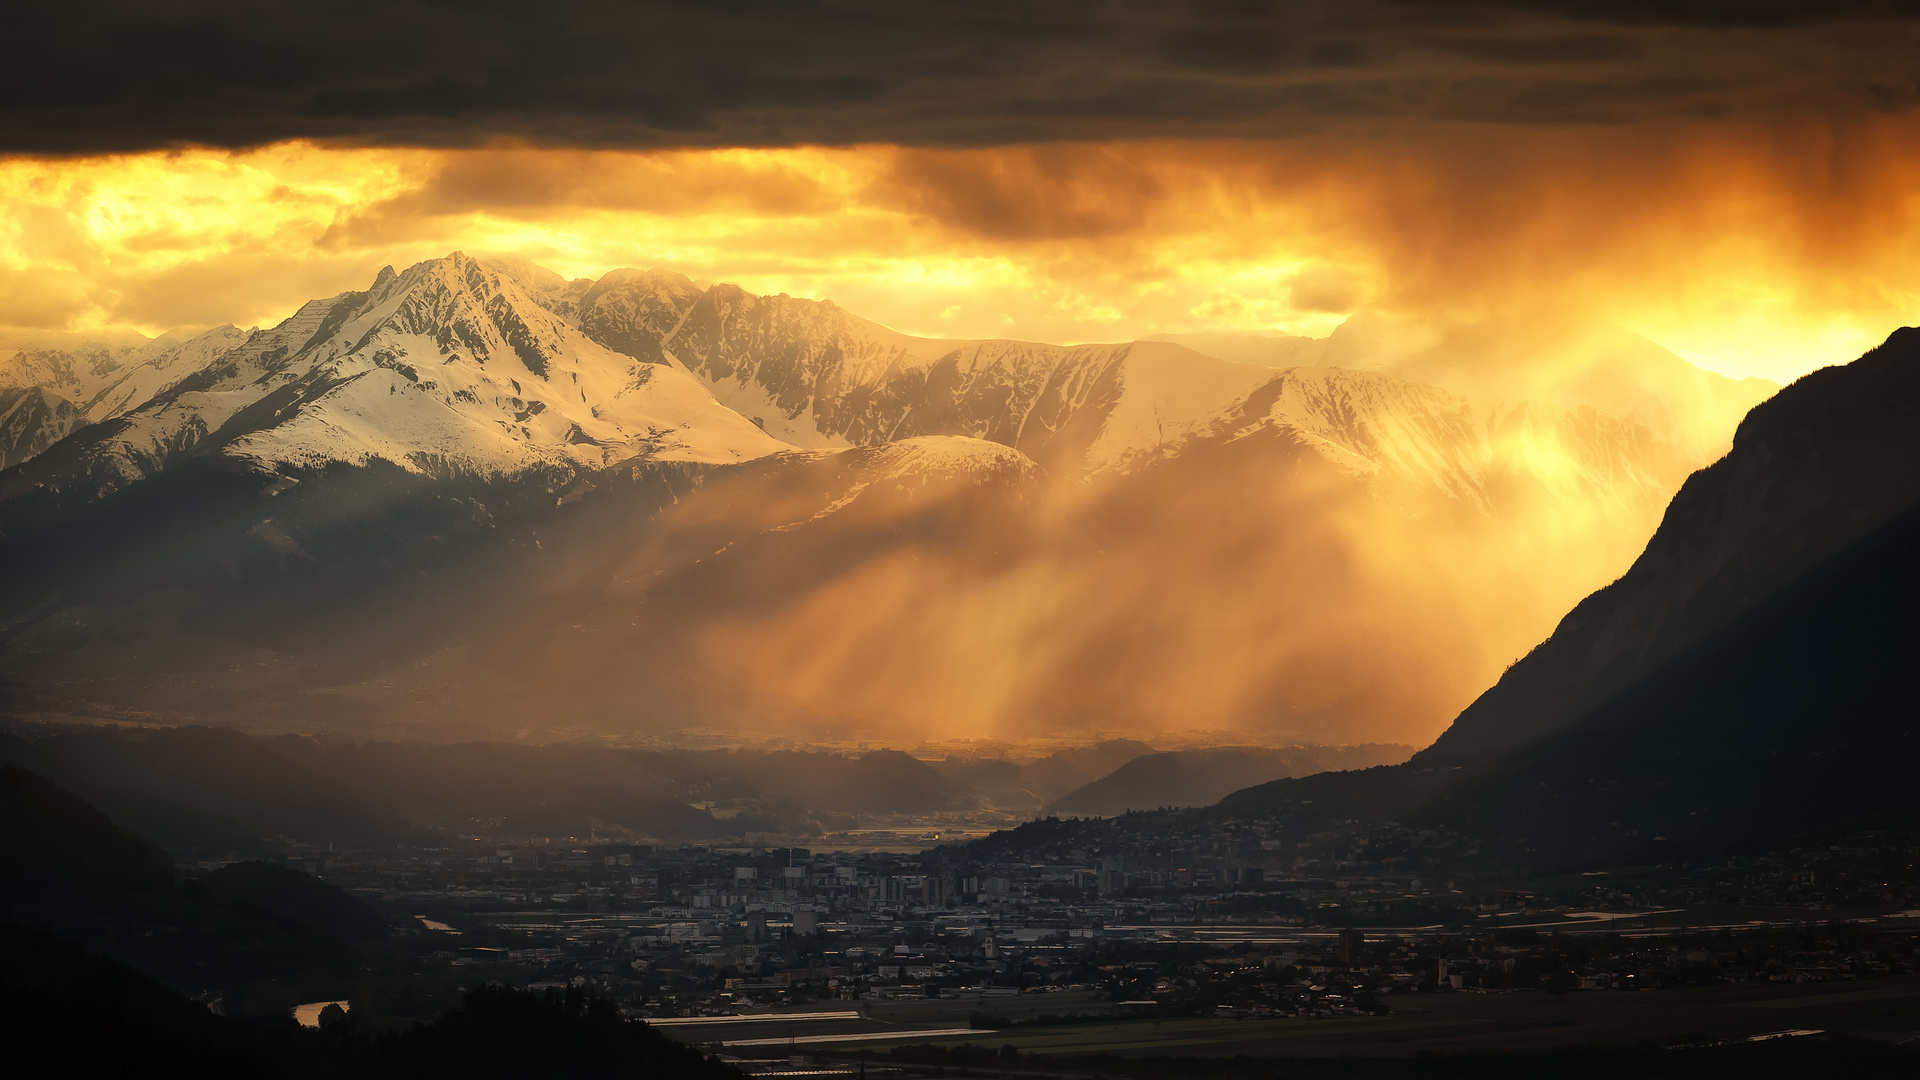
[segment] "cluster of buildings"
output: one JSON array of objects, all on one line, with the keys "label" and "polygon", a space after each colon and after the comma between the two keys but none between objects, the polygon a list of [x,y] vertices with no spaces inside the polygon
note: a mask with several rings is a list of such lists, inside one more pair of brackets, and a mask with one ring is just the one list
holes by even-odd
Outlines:
[{"label": "cluster of buildings", "polygon": [[[488,978],[534,987],[588,981],[640,1016],[690,1016],[774,1006],[942,997],[974,1001],[987,1021],[1016,997],[1022,1014],[1045,1014],[1049,994],[1114,1010],[1225,1016],[1338,1015],[1391,1009],[1396,995],[1438,992],[1568,992],[1733,982],[1853,979],[1919,971],[1920,904],[1904,890],[1920,847],[1912,837],[1889,836],[1741,861],[1639,868],[1518,885],[1447,870],[1444,849],[1461,841],[1385,823],[1293,836],[1267,822],[1210,821],[1172,814],[1121,820],[1043,820],[966,845],[916,852],[814,852],[806,849],[475,841],[462,847],[394,852],[295,852],[293,861],[415,923],[419,964],[463,985]],[[1756,920],[1744,906],[1796,904],[1800,914]]]}]

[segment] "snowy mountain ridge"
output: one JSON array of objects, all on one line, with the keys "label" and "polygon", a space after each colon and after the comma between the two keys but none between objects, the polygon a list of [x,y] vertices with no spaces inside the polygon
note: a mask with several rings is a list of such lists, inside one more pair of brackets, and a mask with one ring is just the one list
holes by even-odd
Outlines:
[{"label": "snowy mountain ridge", "polygon": [[633,457],[714,464],[749,460],[784,448],[736,413],[724,408],[685,372],[636,360],[602,346],[528,297],[515,281],[458,252],[396,273],[386,267],[369,290],[309,302],[282,323],[214,353],[205,343],[231,337],[230,327],[199,337],[168,354],[172,363],[200,363],[145,401],[92,429],[82,443],[32,461],[31,484],[86,484],[103,494],[195,454],[216,454],[257,469],[383,460],[422,473],[513,474],[537,467],[596,468]]},{"label": "snowy mountain ridge", "polygon": [[[1311,450],[1361,481],[1419,482],[1485,512],[1504,483],[1518,476],[1558,497],[1658,510],[1700,455],[1695,437],[1678,447],[1639,424],[1570,399],[1499,404],[1389,372],[1347,367],[1279,367],[1215,358],[1173,341],[1064,346],[1004,340],[941,340],[901,334],[825,301],[755,295],[729,283],[704,287],[671,270],[625,270],[569,281],[522,258],[473,258],[457,253],[398,272],[384,269],[368,290],[310,302],[276,328],[243,333],[231,327],[117,350],[15,352],[0,368],[0,381],[53,395],[0,402],[0,461],[10,465],[37,455],[74,429],[95,423],[84,444],[36,466],[33,483],[71,484],[79,474],[102,494],[190,454],[213,453],[262,469],[387,460],[413,471],[512,475],[537,467],[591,471],[629,458],[723,464],[783,451],[875,446],[924,436],[963,437],[1014,449],[1062,479],[1124,474],[1208,446],[1266,437]],[[1635,398],[1634,418],[1674,405]],[[1589,371],[1596,393],[1623,392]]]},{"label": "snowy mountain ridge", "polygon": [[[1170,340],[1066,347],[1004,340],[963,341],[912,337],[852,315],[831,302],[752,294],[726,283],[702,289],[681,275],[654,270],[614,272],[593,283],[547,276],[534,295],[607,343],[687,369],[720,399],[785,442],[811,448],[877,444],[919,434],[961,435],[1015,447],[1059,476],[1089,478],[1147,467],[1196,443],[1245,437],[1256,424],[1314,449],[1355,475],[1420,479],[1482,510],[1503,478],[1523,474],[1559,498],[1598,498],[1656,512],[1689,469],[1705,463],[1743,409],[1715,417],[1727,431],[1681,431],[1670,415],[1686,405],[1660,401],[1642,387],[1642,368],[1690,367],[1676,357],[1633,354],[1623,374],[1608,381],[1603,362],[1591,362],[1582,383],[1610,404],[1632,385],[1634,414],[1624,418],[1562,389],[1551,401],[1455,392],[1399,372],[1316,366],[1318,350],[1295,348],[1304,367],[1221,359]],[[1682,388],[1689,397],[1765,394],[1702,371]],[[544,272],[522,263],[514,269],[529,278]],[[1658,432],[1639,421],[1658,411]]]}]

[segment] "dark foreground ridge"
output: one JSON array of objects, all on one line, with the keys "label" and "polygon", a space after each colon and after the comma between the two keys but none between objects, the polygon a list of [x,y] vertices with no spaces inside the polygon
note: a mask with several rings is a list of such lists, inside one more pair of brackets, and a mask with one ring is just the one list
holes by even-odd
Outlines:
[{"label": "dark foreground ridge", "polygon": [[[77,797],[28,770],[0,765],[0,822],[5,848],[0,865],[0,1012],[12,1034],[7,1054],[27,1076],[175,1075],[189,1071],[220,1076],[603,1076],[625,1070],[670,1077],[733,1077],[735,1071],[622,1016],[612,1001],[579,986],[542,995],[481,984],[439,1018],[395,1031],[361,1032],[346,1015],[316,1031],[296,1025],[276,993],[314,991],[342,993],[388,934],[384,921],[361,901],[306,874],[261,863],[234,863],[198,879],[179,880],[164,853]],[[224,1016],[182,992],[190,991],[253,1016]]]},{"label": "dark foreground ridge", "polygon": [[620,1016],[612,1003],[579,988],[542,994],[486,985],[469,992],[458,1007],[432,1022],[388,1038],[363,1035],[343,1016],[310,1030],[289,1019],[223,1017],[123,965],[87,954],[75,945],[16,924],[0,924],[0,945],[8,959],[0,968],[0,1007],[12,1032],[7,1053],[21,1076],[128,1076],[183,1075],[270,1077],[589,1077],[627,1075],[681,1078],[737,1078],[737,1071]]}]

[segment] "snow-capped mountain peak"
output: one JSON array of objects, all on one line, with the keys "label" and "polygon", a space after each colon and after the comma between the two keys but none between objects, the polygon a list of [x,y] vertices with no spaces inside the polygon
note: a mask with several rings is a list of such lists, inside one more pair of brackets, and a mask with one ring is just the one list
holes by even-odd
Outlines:
[{"label": "snow-capped mountain peak", "polygon": [[684,372],[634,359],[594,342],[561,315],[536,302],[510,275],[459,252],[397,272],[384,268],[368,290],[309,302],[277,327],[248,335],[114,422],[55,471],[79,470],[105,491],[189,456],[211,452],[261,468],[387,461],[412,471],[509,475],[539,466],[594,469],[630,457],[717,464],[746,460],[782,449],[782,445],[724,406]]}]

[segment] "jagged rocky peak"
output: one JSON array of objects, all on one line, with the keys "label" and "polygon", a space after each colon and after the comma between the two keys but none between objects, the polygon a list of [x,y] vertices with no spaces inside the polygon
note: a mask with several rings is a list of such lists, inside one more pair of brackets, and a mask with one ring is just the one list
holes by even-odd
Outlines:
[{"label": "jagged rocky peak", "polygon": [[1099,471],[1194,424],[1258,382],[1268,369],[1209,358],[1177,344],[1157,343],[1063,346],[1004,340],[944,340],[912,337],[859,318],[828,302],[754,296],[732,285],[710,288],[691,308],[664,350],[711,387],[717,397],[784,440],[802,446],[868,445],[923,435],[962,435],[1018,448],[1053,471]]},{"label": "jagged rocky peak", "polygon": [[531,375],[546,379],[555,359],[567,351],[567,322],[533,301],[509,275],[456,251],[448,257],[419,264],[366,294],[363,309],[351,312],[339,340],[357,339],[349,350],[357,350],[378,330],[429,337],[443,355],[458,355],[462,350],[481,363],[512,356]]},{"label": "jagged rocky peak", "polygon": [[476,257],[481,263],[514,281],[526,295],[544,308],[572,322],[577,324],[583,298],[594,283],[590,278],[568,279],[517,254],[489,254]]},{"label": "jagged rocky peak", "polygon": [[71,399],[86,396],[92,388],[110,381],[120,373],[142,346],[116,348],[89,341],[76,341],[68,348],[23,348],[0,353],[0,385],[42,388]]},{"label": "jagged rocky peak", "polygon": [[579,302],[579,322],[582,330],[595,341],[646,362],[659,364],[668,362],[661,344],[673,335],[705,290],[683,275],[669,271],[620,269],[609,272],[591,285]]},{"label": "jagged rocky peak", "polygon": [[685,373],[641,363],[590,340],[565,318],[534,301],[512,275],[458,252],[380,280],[369,292],[338,297],[302,351],[343,383],[329,394],[334,404],[299,421],[309,434],[283,424],[235,448],[275,460],[333,454],[341,433],[352,433],[361,459],[399,455],[402,462],[451,462],[461,467],[512,471],[539,463],[596,467],[633,455],[720,462],[743,460],[778,449],[778,444],[720,405]]},{"label": "jagged rocky peak", "polygon": [[83,421],[81,411],[65,398],[39,387],[0,387],[0,469],[22,462],[40,453],[67,435]]}]

